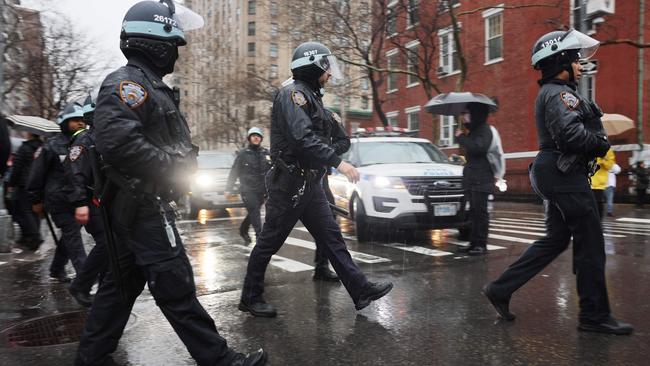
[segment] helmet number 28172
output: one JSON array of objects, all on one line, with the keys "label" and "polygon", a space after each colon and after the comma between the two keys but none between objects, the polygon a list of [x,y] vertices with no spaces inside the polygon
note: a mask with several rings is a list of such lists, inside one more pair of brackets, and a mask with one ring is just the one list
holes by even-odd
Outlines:
[{"label": "helmet number 28172", "polygon": [[152,17],[154,17],[154,21],[169,24],[176,27],[177,25],[177,24],[176,20],[173,19],[162,15],[158,15],[156,14]]}]

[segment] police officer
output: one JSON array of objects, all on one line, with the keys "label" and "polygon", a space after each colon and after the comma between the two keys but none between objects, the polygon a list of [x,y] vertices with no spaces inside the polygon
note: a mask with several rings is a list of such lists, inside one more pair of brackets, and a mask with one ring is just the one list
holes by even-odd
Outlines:
[{"label": "police officer", "polygon": [[7,184],[11,199],[13,210],[13,218],[19,224],[21,231],[21,238],[16,242],[31,250],[36,250],[43,241],[40,232],[40,226],[41,218],[32,209],[26,189],[26,185],[33,161],[35,152],[44,144],[39,136],[28,132],[26,141],[23,142],[14,157],[10,176]]},{"label": "police officer", "polygon": [[52,263],[50,267],[50,279],[62,282],[71,282],[65,271],[65,264],[70,260],[77,274],[81,272],[86,256],[80,231],[82,226],[75,221],[75,208],[70,204],[69,197],[75,189],[65,175],[62,162],[66,157],[71,136],[77,131],[85,128],[82,106],[78,100],[66,105],[57,120],[62,132],[50,138],[35,153],[27,184],[28,195],[33,207],[33,211],[40,215],[45,211],[50,214],[55,225],[61,229],[61,237],[57,245]]},{"label": "police officer", "polygon": [[294,82],[283,86],[274,99],[271,120],[271,154],[275,165],[266,176],[266,185],[269,196],[266,206],[266,220],[262,231],[250,256],[239,308],[255,316],[272,317],[277,315],[275,308],[263,299],[265,271],[271,258],[280,248],[299,219],[315,239],[325,244],[326,254],[354,302],[356,310],[361,310],[390,291],[393,285],[389,282],[381,283],[371,283],[352,260],[329,206],[322,185],[322,178],[327,167],[335,167],[351,181],[358,182],[359,174],[354,167],[337,156],[335,150],[322,141],[327,117],[322,102],[323,87],[331,77],[341,77],[335,57],[322,43],[308,42],[300,45],[294,51],[291,66]]},{"label": "police officer", "polygon": [[[146,283],[158,306],[199,365],[222,365],[254,366],[266,364],[266,355],[262,349],[249,355],[234,352],[219,334],[212,319],[197,300],[193,272],[174,222],[173,198],[178,198],[188,190],[185,178],[196,166],[196,150],[191,143],[189,129],[174,97],[175,93],[163,82],[162,77],[172,72],[178,55],[178,47],[186,44],[184,31],[194,24],[180,22],[175,12],[177,6],[170,0],[160,1],[140,1],[128,10],[122,24],[120,47],[129,63],[108,75],[100,88],[95,111],[95,146],[101,154],[108,185],[102,196],[102,204],[106,204],[110,223],[116,240],[108,242],[110,254],[116,252],[120,265],[113,268],[113,261],[98,290],[81,337],[76,360],[76,365],[98,365],[109,361],[109,354],[115,351],[136,299]],[[182,15],[196,15],[187,8]]]},{"label": "police officer", "polygon": [[470,203],[469,220],[471,224],[470,245],[457,250],[457,252],[472,255],[487,255],[487,243],[489,227],[488,196],[492,193],[494,184],[494,176],[487,157],[488,150],[492,142],[493,135],[490,126],[486,123],[489,112],[489,105],[480,103],[467,103],[467,113],[463,114],[465,128],[459,129],[455,132],[460,145],[465,152],[467,160],[463,170],[463,185],[465,189],[465,200]]},{"label": "police officer", "polygon": [[94,192],[95,183],[92,169],[97,169],[99,163],[96,160],[93,123],[93,118],[96,98],[89,95],[84,102],[83,109],[83,119],[89,129],[78,130],[72,136],[68,155],[64,162],[65,173],[74,189],[69,198],[75,209],[75,219],[77,223],[84,226],[87,232],[93,236],[95,245],[88,255],[82,270],[71,283],[69,291],[79,304],[88,307],[92,304],[91,288],[101,273],[105,272],[108,262],[106,250],[106,238],[101,215],[99,209],[96,205],[96,196]]},{"label": "police officer", "polygon": [[[336,155],[340,156],[349,150],[350,146],[350,140],[346,133],[341,121],[340,115],[328,109],[325,109],[326,117],[324,136],[323,142],[330,146],[335,151]],[[320,239],[315,241],[316,246],[315,255],[315,267],[313,279],[319,281],[339,282],[339,279],[335,272],[329,270],[329,262],[327,258],[326,249],[327,243],[323,243]],[[329,204],[335,205],[334,197],[329,186],[328,177],[330,173],[329,168],[327,172],[323,177],[323,188]]]},{"label": "police officer", "polygon": [[239,232],[245,243],[250,245],[251,239],[248,232],[251,223],[258,238],[262,228],[260,209],[264,202],[266,193],[264,183],[264,177],[270,168],[271,164],[270,154],[268,150],[260,145],[263,139],[263,131],[257,127],[253,127],[248,130],[247,137],[249,145],[240,151],[237,156],[230,171],[225,191],[229,194],[238,178],[240,182],[240,192],[242,199],[247,211],[247,215],[241,224]]},{"label": "police officer", "polygon": [[551,32],[541,37],[533,46],[532,65],[541,72],[540,87],[535,106],[536,121],[540,151],[529,169],[532,187],[545,202],[547,235],[536,242],[496,280],[483,288],[484,293],[502,318],[512,321],[515,317],[509,310],[509,302],[513,293],[550,263],[567,248],[573,238],[574,270],[577,280],[577,288],[580,299],[579,330],[616,334],[629,334],[634,330],[631,325],[617,321],[611,316],[605,278],[605,256],[603,235],[596,202],[590,188],[589,177],[593,172],[596,157],[604,156],[610,147],[600,121],[602,113],[596,104],[584,98],[576,92],[578,82],[581,76],[580,58],[589,59],[597,49],[599,42],[575,30]]}]

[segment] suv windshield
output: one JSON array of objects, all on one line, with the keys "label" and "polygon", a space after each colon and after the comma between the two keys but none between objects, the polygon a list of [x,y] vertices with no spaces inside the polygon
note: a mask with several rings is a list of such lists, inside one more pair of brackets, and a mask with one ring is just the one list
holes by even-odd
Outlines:
[{"label": "suv windshield", "polygon": [[361,166],[379,164],[421,163],[449,163],[448,158],[433,145],[425,142],[416,142],[402,141],[398,142],[384,141],[376,141],[374,142],[362,142],[358,143],[359,159]]},{"label": "suv windshield", "polygon": [[198,169],[230,169],[234,161],[233,155],[225,153],[223,154],[205,154],[203,155],[199,154],[197,158],[198,164]]}]

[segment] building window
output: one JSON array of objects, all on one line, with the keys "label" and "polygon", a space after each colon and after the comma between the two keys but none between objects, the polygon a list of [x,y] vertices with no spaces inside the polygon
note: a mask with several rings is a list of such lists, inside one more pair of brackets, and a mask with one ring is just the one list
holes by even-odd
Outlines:
[{"label": "building window", "polygon": [[273,16],[277,16],[278,14],[278,6],[277,2],[273,1],[270,4],[270,15]]},{"label": "building window", "polygon": [[419,4],[419,0],[408,0],[407,11],[408,12],[407,17],[407,28],[411,27],[417,24],[419,20],[418,16]]},{"label": "building window", "polygon": [[397,15],[395,6],[393,6],[388,8],[387,14],[386,25],[386,30],[388,37],[389,37],[393,36],[397,34]]},{"label": "building window", "polygon": [[269,56],[272,58],[277,58],[278,56],[278,44],[274,43],[271,43],[269,46]]},{"label": "building window", "polygon": [[255,15],[256,13],[256,1],[252,0],[249,0],[248,3],[248,15]]},{"label": "building window", "polygon": [[458,124],[454,116],[448,116],[440,115],[440,128],[441,126],[440,135],[440,140],[438,144],[441,147],[447,147],[456,145],[457,143],[455,135],[455,132],[458,127]]},{"label": "building window", "polygon": [[248,22],[248,36],[255,36],[256,33],[255,22]]},{"label": "building window", "polygon": [[398,118],[398,112],[387,112],[386,115],[387,121],[389,126],[396,127],[398,127],[398,121],[397,116]]},{"label": "building window", "polygon": [[367,96],[363,96],[361,99],[361,108],[365,110],[367,110],[369,107],[369,98]]},{"label": "building window", "polygon": [[596,74],[592,74],[588,75],[583,75],[583,82],[585,82],[587,86],[587,96],[590,100],[594,101],[596,97]]},{"label": "building window", "polygon": [[271,79],[276,79],[278,76],[278,65],[276,65],[272,64],[271,66],[270,64],[270,68],[269,77]]},{"label": "building window", "polygon": [[418,74],[418,63],[419,59],[418,52],[418,43],[417,42],[406,45],[407,55],[407,71],[416,74],[416,75],[407,74],[407,87],[415,85],[419,82],[419,78],[416,76]]},{"label": "building window", "polygon": [[570,22],[571,28],[580,29],[581,25],[581,6],[582,0],[570,0],[571,2],[571,13]]},{"label": "building window", "polygon": [[277,37],[278,33],[278,24],[276,23],[271,23],[270,28],[270,36],[274,38]]},{"label": "building window", "polygon": [[250,75],[255,75],[256,71],[256,69],[255,64],[247,64],[247,73]]},{"label": "building window", "polygon": [[256,49],[255,43],[253,42],[249,42],[248,45],[248,56],[251,57],[255,57]]},{"label": "building window", "polygon": [[460,6],[460,0],[439,0],[438,7],[438,11],[441,12],[445,12],[449,10],[450,6],[452,7],[456,7]]},{"label": "building window", "polygon": [[369,90],[369,79],[364,77],[364,78],[361,79],[361,89],[364,90]]},{"label": "building window", "polygon": [[[398,74],[393,72],[389,72],[387,78],[387,92],[392,92],[397,90],[397,80]],[[397,51],[393,49],[387,56],[387,67],[389,70],[393,70],[397,69]]]},{"label": "building window", "polygon": [[407,116],[407,129],[412,130],[419,130],[419,118],[420,108],[419,106],[417,107],[409,108],[405,110],[405,112]]},{"label": "building window", "polygon": [[502,9],[491,9],[483,13],[485,20],[486,48],[486,63],[494,61],[501,60],[503,56],[503,14]]},{"label": "building window", "polygon": [[446,30],[439,32],[440,58],[438,73],[442,75],[450,74],[459,71],[459,62],[457,52],[455,48],[454,43],[453,31],[450,29],[446,29]]},{"label": "building window", "polygon": [[253,120],[255,117],[255,107],[250,105],[246,106],[246,116],[247,120]]}]

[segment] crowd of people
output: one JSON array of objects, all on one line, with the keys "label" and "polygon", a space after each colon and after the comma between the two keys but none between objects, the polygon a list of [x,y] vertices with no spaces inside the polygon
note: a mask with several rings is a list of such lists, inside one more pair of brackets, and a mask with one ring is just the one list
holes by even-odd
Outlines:
[{"label": "crowd of people", "polygon": [[[31,132],[15,154],[5,189],[14,219],[21,227],[21,236],[16,242],[28,250],[36,250],[43,241],[40,218],[45,218],[57,245],[48,273],[53,281],[71,282],[64,267],[70,261],[77,275],[68,290],[79,303],[91,309],[77,351],[76,365],[104,365],[116,349],[135,302],[146,283],[157,305],[199,365],[264,366],[268,355],[261,349],[250,354],[236,353],[219,333],[212,319],[197,299],[193,271],[174,221],[178,210],[175,203],[188,190],[186,177],[195,171],[198,148],[192,144],[188,126],[180,110],[178,96],[161,78],[174,70],[179,48],[187,43],[183,32],[192,26],[159,19],[175,19],[175,5],[171,0],[138,2],[124,16],[120,47],[129,62],[106,77],[97,93],[66,105],[57,120],[62,132],[44,140]],[[333,167],[354,183],[361,178],[355,167],[339,157],[351,146],[337,116],[323,107],[323,88],[333,79],[341,77],[336,58],[324,44],[306,41],[295,49],[291,63],[292,81],[284,84],[273,101],[270,151],[262,147],[264,131],[253,127],[247,134],[248,146],[239,153],[227,183],[230,192],[238,178],[241,182],[241,192],[248,214],[239,231],[244,241],[250,244],[249,226],[253,225],[256,243],[250,255],[238,309],[258,317],[277,317],[277,309],[263,298],[265,273],[272,256],[278,251],[299,219],[314,237],[317,245],[315,280],[341,281],[358,311],[392,291],[392,282],[371,282],[352,259],[330,206],[333,199],[327,183],[327,171]],[[535,243],[496,279],[485,286],[483,292],[502,319],[514,320],[508,305],[513,294],[565,250],[573,238],[575,271],[580,302],[579,330],[616,334],[631,334],[633,326],[616,320],[610,313],[605,277],[605,254],[601,222],[606,200],[608,215],[613,215],[611,202],[619,167],[601,124],[599,107],[575,92],[581,73],[580,59],[591,56],[599,43],[574,30],[548,33],[535,44],[531,63],[542,73],[535,112],[540,152],[529,169],[532,188],[545,202],[547,235]],[[498,135],[487,123],[490,107],[482,103],[468,103],[464,111],[464,126],[456,133],[467,158],[464,181],[472,225],[470,246],[463,250],[472,255],[486,255],[489,221],[488,196],[493,190],[496,177],[502,177],[488,155]],[[649,172],[640,161],[634,169],[639,205],[643,205]],[[83,226],[93,237],[96,244],[87,256],[80,231]],[[259,209],[266,203],[266,218],[263,225]],[[100,283],[94,298],[89,291],[96,282]]]}]

